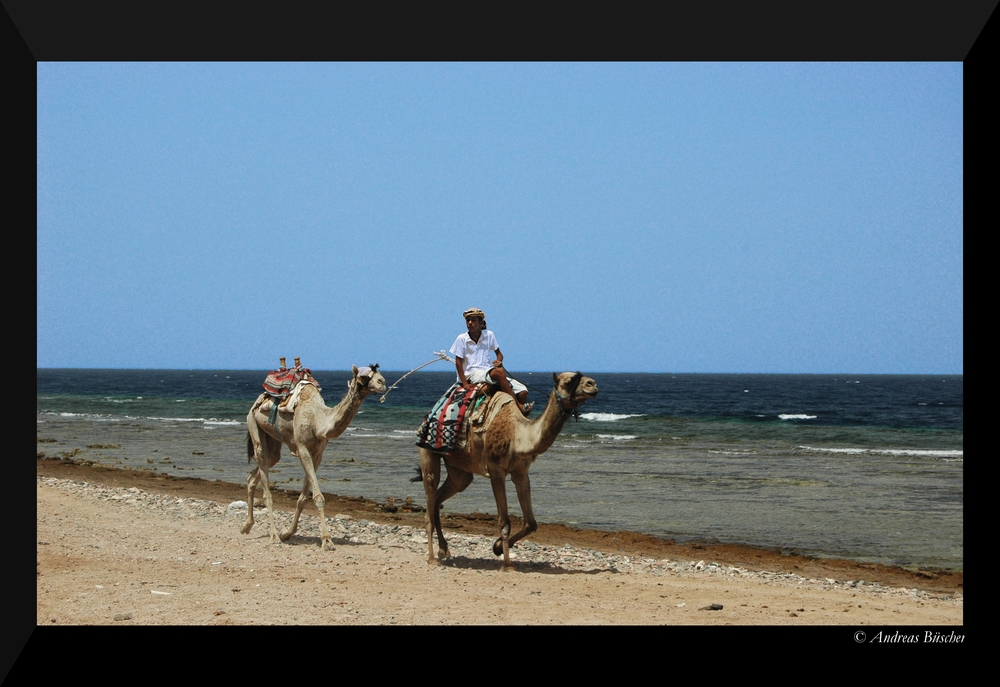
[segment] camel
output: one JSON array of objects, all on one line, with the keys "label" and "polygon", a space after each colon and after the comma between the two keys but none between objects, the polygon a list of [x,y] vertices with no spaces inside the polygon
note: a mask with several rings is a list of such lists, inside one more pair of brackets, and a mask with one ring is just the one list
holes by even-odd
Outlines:
[{"label": "camel", "polygon": [[[253,525],[254,492],[258,483],[262,483],[264,495],[270,518],[271,542],[287,541],[296,531],[300,517],[311,490],[314,503],[319,513],[321,532],[320,548],[332,547],[324,515],[324,497],[319,485],[316,472],[329,439],[339,437],[352,421],[368,394],[385,392],[387,385],[374,364],[361,375],[357,366],[352,366],[353,377],[348,383],[348,391],[336,407],[327,407],[316,386],[304,384],[293,412],[280,411],[274,425],[268,421],[268,413],[261,410],[261,406],[268,397],[262,393],[254,403],[247,417],[248,430],[247,443],[248,462],[255,457],[257,462],[247,481],[248,516],[240,532],[248,535]],[[279,536],[275,524],[272,495],[269,487],[268,470],[279,461],[282,444],[287,445],[292,455],[299,457],[306,475],[291,527]]]},{"label": "camel", "polygon": [[[496,391],[494,403],[505,403],[497,411],[490,410],[482,430],[469,429],[466,447],[457,449],[448,454],[437,453],[424,448],[420,449],[421,471],[427,499],[427,514],[428,564],[437,565],[448,556],[448,546],[442,531],[440,515],[441,504],[455,494],[465,490],[472,481],[474,473],[489,477],[498,509],[500,536],[493,544],[493,553],[504,557],[503,570],[511,569],[509,549],[518,541],[538,529],[532,508],[528,471],[535,459],[552,445],[569,415],[574,414],[581,403],[596,396],[598,391],[596,381],[577,372],[553,374],[555,385],[544,411],[536,420],[527,420],[521,413],[510,396]],[[524,527],[511,537],[505,483],[508,473],[515,486],[524,521]],[[439,489],[442,458],[447,468],[447,477]],[[433,540],[434,530],[438,533],[439,553],[435,559]]]}]

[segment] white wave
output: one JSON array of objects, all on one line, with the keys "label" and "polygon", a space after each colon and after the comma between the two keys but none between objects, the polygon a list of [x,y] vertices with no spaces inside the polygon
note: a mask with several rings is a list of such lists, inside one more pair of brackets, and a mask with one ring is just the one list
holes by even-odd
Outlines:
[{"label": "white wave", "polygon": [[589,412],[580,414],[579,417],[586,420],[602,422],[613,422],[634,417],[639,417],[644,414],[617,414],[609,413]]},{"label": "white wave", "polygon": [[349,426],[348,431],[355,429],[354,433],[346,434],[342,436],[352,439],[374,439],[407,440],[414,440],[416,437],[416,430],[392,430],[387,432],[369,428],[350,428]]},{"label": "white wave", "polygon": [[779,414],[778,417],[782,420],[799,420],[814,419],[818,416],[814,415],[798,414]]},{"label": "white wave", "polygon": [[245,426],[246,420],[222,420],[214,418],[210,418],[194,417],[190,418],[178,417],[169,417],[151,416],[144,418],[127,418],[130,419],[139,419],[154,420],[164,422],[193,423],[202,423],[206,425]]},{"label": "white wave", "polygon": [[902,455],[925,456],[937,457],[964,458],[964,450],[941,450],[927,449],[923,450],[913,449],[885,449],[872,452],[875,453],[890,455]]},{"label": "white wave", "polygon": [[616,441],[622,441],[633,440],[638,437],[635,435],[618,435],[600,434],[595,435],[601,439],[608,439]]},{"label": "white wave", "polygon": [[117,416],[104,415],[91,413],[84,413],[62,412],[49,411],[41,414],[66,418],[78,418],[99,421],[119,421],[121,418]]},{"label": "white wave", "polygon": [[864,454],[873,455],[910,456],[957,458],[964,458],[964,450],[934,449],[879,449],[857,448],[822,448],[802,445],[798,448],[811,451],[830,453],[838,453],[858,455]]}]

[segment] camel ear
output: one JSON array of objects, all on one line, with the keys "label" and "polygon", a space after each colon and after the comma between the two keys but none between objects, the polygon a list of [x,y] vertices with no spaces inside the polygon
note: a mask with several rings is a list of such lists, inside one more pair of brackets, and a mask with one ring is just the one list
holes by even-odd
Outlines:
[{"label": "camel ear", "polygon": [[556,385],[558,385],[559,381],[559,379],[557,373],[553,373],[553,380]]},{"label": "camel ear", "polygon": [[356,365],[352,365],[352,375],[355,379],[356,378],[358,374],[358,369]]}]

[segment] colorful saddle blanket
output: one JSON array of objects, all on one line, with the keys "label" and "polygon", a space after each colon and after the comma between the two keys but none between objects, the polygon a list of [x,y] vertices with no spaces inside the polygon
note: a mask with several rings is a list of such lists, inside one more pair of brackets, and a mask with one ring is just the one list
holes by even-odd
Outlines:
[{"label": "colorful saddle blanket", "polygon": [[417,433],[418,440],[416,446],[448,454],[455,449],[459,442],[461,430],[467,414],[477,395],[477,389],[466,390],[456,381],[437,402],[425,419]]},{"label": "colorful saddle blanket", "polygon": [[276,399],[284,399],[288,397],[300,381],[306,380],[316,383],[309,369],[300,366],[298,367],[274,370],[268,374],[263,384],[263,388],[268,395]]}]

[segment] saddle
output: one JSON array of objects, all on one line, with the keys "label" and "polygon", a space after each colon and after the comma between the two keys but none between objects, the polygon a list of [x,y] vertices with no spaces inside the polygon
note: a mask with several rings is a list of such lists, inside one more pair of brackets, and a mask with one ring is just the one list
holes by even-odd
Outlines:
[{"label": "saddle", "polygon": [[[498,410],[513,399],[508,395],[502,393],[499,397],[495,394],[500,390],[495,386],[484,382],[477,386],[477,395],[471,410],[465,420],[459,434],[466,434],[469,429],[481,431],[485,427],[487,419],[491,420]],[[465,446],[464,440],[461,446]]]},{"label": "saddle", "polygon": [[457,449],[467,448],[469,434],[484,429],[487,421],[492,419],[500,407],[513,400],[508,394],[496,394],[496,388],[486,382],[470,391],[465,391],[456,381],[438,401],[426,417],[417,433],[417,445],[438,452],[447,454]]},{"label": "saddle", "polygon": [[457,430],[455,446],[462,449],[468,448],[470,438],[478,439],[495,416],[499,410],[514,399],[505,393],[498,393],[495,386],[484,383],[477,387],[477,393],[472,407]]},{"label": "saddle", "polygon": [[300,365],[292,368],[281,368],[273,371],[268,374],[263,384],[266,398],[261,402],[260,407],[261,412],[269,412],[269,422],[273,425],[276,420],[278,411],[287,412],[293,412],[304,385],[309,384],[315,386],[318,391],[322,390],[312,375],[310,370]]}]

